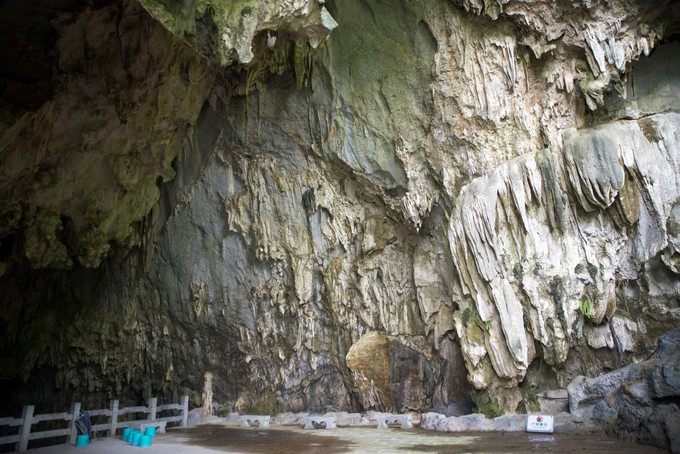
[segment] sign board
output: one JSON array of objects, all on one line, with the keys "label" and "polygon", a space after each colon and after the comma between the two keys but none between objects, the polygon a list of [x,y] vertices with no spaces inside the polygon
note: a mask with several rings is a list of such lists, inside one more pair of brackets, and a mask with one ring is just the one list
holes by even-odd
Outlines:
[{"label": "sign board", "polygon": [[526,432],[543,433],[553,433],[554,429],[553,422],[553,416],[549,415],[528,415],[526,423]]}]

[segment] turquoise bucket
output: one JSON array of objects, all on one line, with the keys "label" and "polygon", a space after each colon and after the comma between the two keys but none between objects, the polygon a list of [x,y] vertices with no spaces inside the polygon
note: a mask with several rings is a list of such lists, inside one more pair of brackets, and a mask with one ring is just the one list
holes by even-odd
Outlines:
[{"label": "turquoise bucket", "polygon": [[138,432],[136,429],[131,428],[130,427],[128,432],[127,433],[127,437],[123,440],[129,443],[132,443],[134,434]]},{"label": "turquoise bucket", "polygon": [[147,427],[145,430],[145,435],[150,436],[148,437],[154,438],[156,435],[156,427]]},{"label": "turquoise bucket", "polygon": [[152,437],[147,435],[142,435],[140,441],[139,446],[142,447],[150,447],[152,443]]},{"label": "turquoise bucket", "polygon": [[131,442],[133,446],[139,446],[142,436],[143,436],[141,432],[137,431],[134,431],[136,432],[132,435]]},{"label": "turquoise bucket", "polygon": [[123,431],[122,440],[126,442],[129,442],[130,440],[130,434],[132,430],[131,428],[124,428]]},{"label": "turquoise bucket", "polygon": [[85,434],[79,434],[81,435],[77,435],[75,446],[78,447],[83,447],[88,445],[89,443],[89,435]]}]

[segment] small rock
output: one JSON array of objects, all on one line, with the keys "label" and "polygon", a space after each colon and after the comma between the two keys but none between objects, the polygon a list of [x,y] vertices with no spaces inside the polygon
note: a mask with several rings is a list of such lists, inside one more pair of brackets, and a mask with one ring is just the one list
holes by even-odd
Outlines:
[{"label": "small rock", "polygon": [[495,418],[492,421],[493,428],[491,430],[497,431],[518,432],[526,430],[526,415],[510,413],[507,413],[503,415]]},{"label": "small rock", "polygon": [[493,431],[493,425],[491,421],[482,414],[477,413],[460,417],[450,417],[445,419],[442,423],[448,432],[479,431]]},{"label": "small rock", "polygon": [[283,413],[278,415],[273,418],[273,423],[281,425],[297,425],[304,424],[304,419],[309,413]]},{"label": "small rock", "polygon": [[233,424],[240,423],[239,415],[240,414],[235,412],[231,412],[224,418],[224,422],[228,424]]},{"label": "small rock", "polygon": [[359,426],[365,427],[370,426],[375,424],[375,422],[371,422],[371,421],[367,416],[363,415],[359,423]]},{"label": "small rock", "polygon": [[426,430],[436,430],[440,422],[446,419],[446,415],[440,413],[432,412],[428,412],[423,414],[422,414],[421,418],[420,427]]},{"label": "small rock", "polygon": [[328,412],[323,416],[332,416],[336,417],[336,422],[337,426],[356,426],[360,424],[362,418],[359,413],[335,412]]},{"label": "small rock", "polygon": [[200,424],[204,422],[204,419],[203,408],[201,407],[197,408],[195,408],[189,411],[188,415],[187,422],[189,426]]}]

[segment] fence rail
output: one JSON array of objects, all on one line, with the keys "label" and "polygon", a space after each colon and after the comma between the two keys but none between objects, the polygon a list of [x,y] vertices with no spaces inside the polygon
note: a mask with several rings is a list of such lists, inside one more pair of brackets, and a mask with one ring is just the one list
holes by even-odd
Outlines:
[{"label": "fence rail", "polygon": [[[0,437],[0,445],[16,443],[15,452],[23,452],[27,450],[29,440],[34,440],[64,436],[68,437],[68,443],[75,444],[77,433],[76,422],[81,415],[81,403],[74,403],[71,407],[71,411],[67,413],[58,413],[34,415],[35,405],[24,406],[21,418],[5,417],[0,419],[0,426],[19,427],[19,433]],[[179,403],[157,405],[157,398],[150,398],[147,406],[142,406],[119,408],[119,400],[113,400],[109,409],[99,409],[83,411],[88,413],[92,417],[107,417],[109,422],[92,425],[92,432],[108,431],[108,437],[115,437],[118,429],[129,427],[141,422],[156,421],[179,422],[180,426],[187,426],[188,418],[188,396],[183,396]],[[31,432],[32,425],[45,421],[60,421],[69,421],[67,428]],[[141,413],[149,415],[145,420],[119,421],[121,415]],[[158,417],[158,412],[178,410],[181,415],[173,416]]]}]

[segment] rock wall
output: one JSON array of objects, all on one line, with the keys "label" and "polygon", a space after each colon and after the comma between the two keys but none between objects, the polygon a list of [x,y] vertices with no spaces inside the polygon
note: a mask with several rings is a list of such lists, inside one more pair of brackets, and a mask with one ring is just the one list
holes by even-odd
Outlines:
[{"label": "rock wall", "polygon": [[676,329],[659,337],[658,349],[651,357],[644,361],[630,365],[595,378],[578,377],[568,386],[570,409],[572,416],[580,419],[608,434],[662,447],[674,453],[680,451],[680,408],[677,400],[680,395],[680,354],[677,349],[680,345],[680,330]]},{"label": "rock wall", "polygon": [[448,2],[308,1],[175,3],[143,0],[63,13],[57,22],[60,87],[40,108],[24,112],[12,106],[0,132],[2,328],[5,332],[2,378],[17,391],[15,400],[130,397],[189,392],[198,405],[204,372],[212,372],[216,399],[229,407],[258,412],[369,409],[399,411],[475,405],[487,414],[535,408],[536,392],[563,387],[576,375],[593,376],[650,354],[659,333],[678,324],[679,181],[678,46],[671,38],[680,25],[678,5],[637,2]]},{"label": "rock wall", "polygon": [[[449,236],[452,252],[465,298],[454,315],[473,384],[480,389],[488,388],[497,377],[504,386],[516,386],[537,356],[553,367],[565,363],[571,347],[582,337],[593,348],[614,347],[620,352],[635,350],[634,332],[647,330],[645,317],[618,303],[616,288],[622,281],[638,279],[639,266],[662,253],[669,244],[666,221],[678,197],[677,164],[677,113],[651,115],[643,120],[624,120],[565,134],[564,152],[555,156],[548,150],[514,160],[463,188],[450,223]],[[558,372],[558,382],[565,383]]]}]

